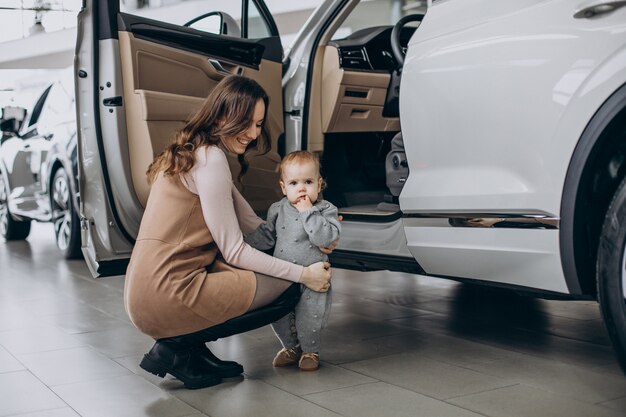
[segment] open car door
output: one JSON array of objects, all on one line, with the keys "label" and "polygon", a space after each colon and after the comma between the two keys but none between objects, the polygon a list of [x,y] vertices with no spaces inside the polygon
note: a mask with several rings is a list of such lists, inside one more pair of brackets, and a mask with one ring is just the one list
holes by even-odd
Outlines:
[{"label": "open car door", "polygon": [[[262,0],[241,0],[241,17],[238,23],[228,15],[217,13],[219,34],[120,12],[119,1],[87,1],[80,13],[75,61],[79,149],[80,205],[83,253],[93,275],[98,277],[124,273],[149,193],[146,171],[151,162],[202,103],[204,99],[221,79],[231,74],[243,75],[254,79],[265,88],[271,100],[266,124],[273,149],[267,154],[250,158],[249,174],[244,179],[244,195],[257,212],[262,212],[281,197],[277,186],[280,157],[277,151],[278,140],[283,133],[283,104],[281,84],[282,48],[275,24]],[[235,158],[231,160],[234,177],[238,172],[238,165]],[[247,38],[252,31],[257,39]],[[233,24],[242,26],[233,32]]]}]

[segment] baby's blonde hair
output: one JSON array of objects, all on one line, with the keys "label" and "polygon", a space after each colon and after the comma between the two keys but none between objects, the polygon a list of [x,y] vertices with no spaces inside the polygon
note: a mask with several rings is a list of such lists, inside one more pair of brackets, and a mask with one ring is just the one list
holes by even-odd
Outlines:
[{"label": "baby's blonde hair", "polygon": [[282,160],[279,167],[279,174],[281,181],[283,176],[284,167],[291,164],[298,164],[305,163],[309,162],[314,164],[319,177],[319,179],[322,185],[322,189],[326,188],[326,183],[321,176],[320,169],[320,163],[319,159],[317,155],[309,151],[302,150],[292,152],[286,155]]}]

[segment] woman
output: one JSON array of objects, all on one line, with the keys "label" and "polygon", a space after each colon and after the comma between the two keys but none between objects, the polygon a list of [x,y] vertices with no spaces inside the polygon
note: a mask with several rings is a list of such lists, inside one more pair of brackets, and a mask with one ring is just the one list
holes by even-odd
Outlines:
[{"label": "woman", "polygon": [[255,81],[240,76],[231,76],[222,80],[208,97],[200,109],[177,135],[174,141],[151,164],[147,173],[152,185],[136,242],[127,271],[124,296],[126,309],[134,325],[143,332],[155,338],[156,342],[140,363],[142,368],[163,378],[167,372],[182,381],[187,388],[194,389],[218,384],[222,378],[239,375],[244,369],[236,362],[218,360],[206,346],[207,342],[260,327],[275,321],[293,309],[299,298],[298,282],[316,291],[328,291],[330,275],[329,263],[321,262],[305,267],[275,258],[254,249],[243,242],[242,233],[252,232],[262,222],[234,186],[225,152],[237,154],[241,167],[240,180],[247,170],[246,153],[256,147],[262,152],[268,149],[267,137],[261,134],[267,113],[268,96]]}]

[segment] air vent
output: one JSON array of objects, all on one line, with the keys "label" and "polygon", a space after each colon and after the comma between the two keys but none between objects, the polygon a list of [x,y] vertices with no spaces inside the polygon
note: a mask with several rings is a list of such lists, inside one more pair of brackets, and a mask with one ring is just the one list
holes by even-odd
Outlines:
[{"label": "air vent", "polygon": [[339,50],[340,64],[342,68],[349,69],[372,69],[367,59],[363,48],[359,47],[352,47],[350,48],[340,48]]}]

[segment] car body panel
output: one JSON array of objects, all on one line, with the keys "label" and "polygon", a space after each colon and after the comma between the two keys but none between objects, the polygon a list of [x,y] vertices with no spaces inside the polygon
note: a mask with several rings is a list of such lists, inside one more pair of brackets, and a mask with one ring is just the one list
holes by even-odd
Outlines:
[{"label": "car body panel", "polygon": [[[47,87],[42,93],[35,107],[40,106],[34,121],[32,108],[28,114],[26,121],[17,135],[4,140],[0,147],[0,168],[3,172],[6,182],[9,187],[8,206],[11,214],[22,219],[30,219],[47,222],[51,220],[50,184],[55,170],[61,166],[74,180],[71,184],[72,195],[77,202],[77,171],[71,159],[76,145],[76,132],[73,114],[56,115],[50,105],[51,98],[59,97],[58,90],[71,91],[71,71],[66,70],[58,81]],[[62,107],[72,104],[70,97],[61,94],[60,100]]]},{"label": "car body panel", "polygon": [[[353,253],[366,270],[369,255],[377,267],[406,268],[409,261],[432,275],[491,282],[561,294],[581,295],[577,285],[569,285],[561,267],[558,224],[564,180],[574,147],[592,116],[613,91],[626,82],[624,69],[624,8],[592,19],[574,19],[576,5],[564,0],[533,0],[489,2],[482,0],[439,0],[431,7],[410,42],[403,71],[400,98],[401,122],[410,173],[400,197],[401,219],[376,220],[347,216],[338,248],[344,261]],[[156,130],[163,130],[161,144],[182,120],[150,120],[160,107],[154,103],[178,102],[179,110],[194,107],[201,94],[182,101],[175,91],[141,87],[134,64],[124,63],[124,56],[152,56],[150,62],[161,61],[159,49],[173,48],[164,54],[191,65],[195,48],[184,48],[158,35],[161,27],[184,35],[187,31],[133,17],[120,32],[109,33],[94,41],[90,1],[80,18],[77,67],[88,75],[77,80],[81,107],[81,151],[84,227],[83,246],[95,275],[99,263],[128,259],[137,233],[147,194],[144,172],[157,147],[138,147],[132,138]],[[326,135],[344,132],[324,128],[323,64],[326,55],[338,55],[328,44],[334,31],[357,5],[357,0],[327,0],[312,15],[285,56],[282,83],[274,76],[258,78],[284,91],[284,147],[281,152],[303,149],[324,152]],[[273,198],[277,187],[261,178],[271,176],[280,156],[275,151],[258,166],[258,175],[247,175],[246,196],[260,215]],[[548,218],[557,221],[556,226],[527,229],[457,227],[460,220],[483,216],[501,216],[522,219]],[[282,70],[275,57],[262,63],[260,72],[275,74]],[[104,106],[103,99],[123,97],[123,108]],[[255,65],[242,65],[244,75],[255,77]],[[185,73],[185,68],[172,66],[165,73]],[[362,131],[362,126],[346,125],[348,131]],[[96,13],[111,13],[112,8],[102,6]],[[134,32],[131,26],[139,22],[142,29]],[[197,66],[201,72],[210,74],[212,70]],[[143,158],[140,168],[133,166]]]},{"label": "car body panel", "polygon": [[[559,217],[564,181],[573,151],[584,129],[604,101],[626,81],[626,8],[595,19],[574,19],[574,4],[561,0],[540,1],[504,2],[497,7],[516,9],[514,13],[494,14],[467,26],[463,6],[455,7],[451,1],[437,3],[431,8],[420,28],[426,33],[425,39],[417,35],[411,40],[403,74],[402,91],[419,91],[418,95],[401,95],[401,119],[411,173],[400,197],[400,205],[405,214],[477,217],[484,215],[536,216]],[[422,228],[417,225],[407,225],[407,236],[411,252],[428,273],[446,275],[454,270],[466,277],[509,282],[519,285],[568,292],[559,260],[558,230],[514,231],[520,247],[509,252],[511,236],[504,230]],[[537,282],[538,278],[527,270],[527,265],[544,265],[546,281]],[[512,266],[506,272],[493,270],[493,262],[503,256],[508,252],[506,266]],[[469,0],[465,7],[489,11],[485,1]],[[446,262],[431,262],[435,247],[441,255],[450,247]],[[446,31],[439,30],[443,21],[450,24]],[[530,232],[534,239],[523,239]]]}]

